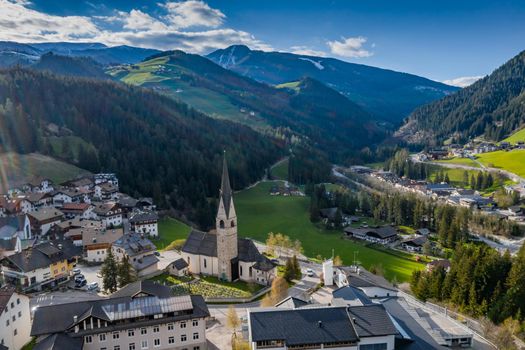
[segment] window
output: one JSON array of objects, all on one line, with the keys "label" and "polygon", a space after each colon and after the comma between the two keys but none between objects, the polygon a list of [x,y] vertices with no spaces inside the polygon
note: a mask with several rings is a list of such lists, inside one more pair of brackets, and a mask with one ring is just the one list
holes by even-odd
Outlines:
[{"label": "window", "polygon": [[113,335],[113,339],[119,339],[119,332],[114,332]]},{"label": "window", "polygon": [[173,323],[169,323],[167,326],[168,331],[169,330],[173,330],[174,328],[174,327]]},{"label": "window", "polygon": [[154,345],[155,347],[159,347],[161,343],[160,344],[160,339],[154,339]]},{"label": "window", "polygon": [[199,325],[199,321],[197,320],[193,320],[192,323],[194,327],[198,326]]},{"label": "window", "polygon": [[193,340],[195,340],[199,339],[199,333],[193,333]]},{"label": "window", "polygon": [[192,348],[194,349],[192,350],[200,350],[200,346],[196,346]]},{"label": "window", "polygon": [[180,327],[181,328],[186,328],[186,322],[181,322]]},{"label": "window", "polygon": [[153,329],[153,333],[158,333],[160,330],[158,325],[156,326],[154,326]]},{"label": "window", "polygon": [[142,340],[141,343],[141,349],[147,349],[148,347],[148,341],[146,340]]},{"label": "window", "polygon": [[114,350],[120,350],[120,345],[115,345],[114,348]]},{"label": "window", "polygon": [[9,326],[10,323],[9,320],[6,320],[6,326]]},{"label": "window", "polygon": [[135,347],[135,343],[130,343],[129,346],[129,350],[135,350],[136,348]]},{"label": "window", "polygon": [[100,350],[107,350],[107,348],[105,347],[101,347]]},{"label": "window", "polygon": [[14,308],[14,302],[11,302],[11,308]]},{"label": "window", "polygon": [[222,220],[220,220],[219,225],[221,229],[224,229],[225,227],[224,221]]},{"label": "window", "polygon": [[21,299],[17,298],[17,305],[20,304],[20,300]]},{"label": "window", "polygon": [[134,335],[134,331],[135,330],[131,329],[129,330],[128,331],[128,337],[133,337]]},{"label": "window", "polygon": [[185,342],[187,340],[187,336],[184,334],[182,334],[181,337],[181,342]]},{"label": "window", "polygon": [[13,323],[16,319],[16,315],[13,315],[12,318]]},{"label": "window", "polygon": [[89,335],[85,337],[85,343],[88,344],[92,343],[92,337],[93,336]]},{"label": "window", "polygon": [[168,340],[168,344],[174,344],[175,341],[173,336],[171,337],[169,337]]},{"label": "window", "polygon": [[239,266],[240,272],[241,277],[243,274],[243,270],[242,266]]},{"label": "window", "polygon": [[100,334],[99,337],[100,342],[102,342],[106,341],[106,334]]},{"label": "window", "polygon": [[141,335],[143,335],[147,334],[147,329],[145,328],[141,328]]},{"label": "window", "polygon": [[18,317],[21,318],[21,311],[18,312]]},{"label": "window", "polygon": [[17,329],[14,329],[14,336],[18,335],[17,334]]},{"label": "window", "polygon": [[387,348],[387,343],[380,343],[376,344],[371,344],[361,345],[359,346],[359,350],[386,350]]},{"label": "window", "polygon": [[208,260],[204,259],[204,268],[207,268],[207,261]]}]

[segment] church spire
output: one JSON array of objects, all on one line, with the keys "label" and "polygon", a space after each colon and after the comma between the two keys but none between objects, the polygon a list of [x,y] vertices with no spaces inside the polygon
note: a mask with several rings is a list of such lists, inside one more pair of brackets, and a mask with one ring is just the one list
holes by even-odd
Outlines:
[{"label": "church spire", "polygon": [[226,158],[226,152],[224,151],[223,161],[222,178],[221,183],[220,196],[223,202],[224,207],[227,217],[229,217],[229,212],[232,199],[232,192],[229,179],[229,175],[228,170]]}]

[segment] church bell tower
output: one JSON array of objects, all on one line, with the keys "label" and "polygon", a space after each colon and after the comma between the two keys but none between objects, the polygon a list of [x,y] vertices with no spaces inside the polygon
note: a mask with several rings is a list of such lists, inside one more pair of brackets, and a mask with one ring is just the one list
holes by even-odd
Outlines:
[{"label": "church bell tower", "polygon": [[239,278],[238,255],[237,220],[232,194],[232,190],[230,184],[226,158],[226,154],[224,154],[223,162],[222,177],[220,192],[220,198],[216,220],[217,248],[217,252],[219,272],[219,278],[224,280],[231,281],[235,280]]}]

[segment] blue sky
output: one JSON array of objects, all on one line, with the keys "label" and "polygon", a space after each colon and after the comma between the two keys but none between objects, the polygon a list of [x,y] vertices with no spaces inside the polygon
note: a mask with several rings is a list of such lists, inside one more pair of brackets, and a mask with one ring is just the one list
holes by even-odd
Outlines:
[{"label": "blue sky", "polygon": [[236,43],[243,43],[253,48],[330,56],[348,61],[413,73],[441,81],[464,77],[482,76],[490,72],[525,48],[525,1],[445,0],[436,1],[372,0],[277,1],[245,0],[174,1],[156,0],[151,1],[99,0],[0,0],[0,40],[12,40],[25,42],[42,41],[99,41],[109,45],[123,44],[164,49],[180,49],[201,54]]}]

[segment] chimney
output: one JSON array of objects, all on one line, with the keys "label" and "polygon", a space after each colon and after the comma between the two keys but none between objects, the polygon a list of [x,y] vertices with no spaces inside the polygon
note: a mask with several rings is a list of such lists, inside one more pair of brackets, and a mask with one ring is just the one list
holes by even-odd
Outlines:
[{"label": "chimney", "polygon": [[78,317],[79,316],[75,315],[73,316],[73,320],[75,323],[78,322]]},{"label": "chimney", "polygon": [[356,324],[357,322],[356,318],[352,318],[353,323]]},{"label": "chimney", "polygon": [[318,321],[318,327],[321,328],[322,328],[323,324],[322,326],[322,321]]}]

